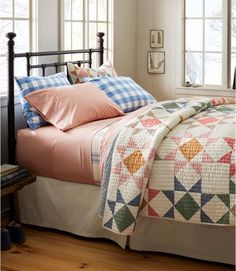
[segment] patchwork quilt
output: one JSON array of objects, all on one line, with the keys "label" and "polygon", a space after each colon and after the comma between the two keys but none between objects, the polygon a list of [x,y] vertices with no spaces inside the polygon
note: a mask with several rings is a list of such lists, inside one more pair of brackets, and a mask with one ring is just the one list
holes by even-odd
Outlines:
[{"label": "patchwork quilt", "polygon": [[157,218],[164,218],[195,223],[202,223],[226,225],[233,225],[235,220],[235,151],[236,147],[235,126],[236,122],[234,100],[225,98],[207,98],[190,100],[184,99],[155,104],[146,112],[141,114],[134,118],[120,131],[109,150],[104,166],[101,195],[100,213],[103,218],[103,226],[116,233],[129,236],[134,230],[138,216],[143,216]]}]

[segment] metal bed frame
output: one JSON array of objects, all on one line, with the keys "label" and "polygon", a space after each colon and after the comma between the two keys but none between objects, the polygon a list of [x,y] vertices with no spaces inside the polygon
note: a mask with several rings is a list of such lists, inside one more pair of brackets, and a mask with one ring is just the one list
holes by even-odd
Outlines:
[{"label": "metal bed frame", "polygon": [[14,39],[17,35],[13,32],[10,32],[5,35],[8,39],[8,50],[7,54],[8,58],[8,160],[10,164],[16,164],[16,152],[15,154],[16,147],[15,124],[15,115],[14,92],[14,62],[15,58],[26,58],[26,66],[27,76],[29,76],[32,69],[42,69],[42,76],[46,76],[45,75],[46,68],[53,67],[55,68],[56,73],[59,72],[59,67],[66,66],[66,62],[62,62],[60,61],[52,63],[32,65],[30,60],[34,57],[49,56],[58,56],[70,54],[87,54],[89,60],[70,61],[73,63],[75,63],[81,66],[81,64],[88,64],[91,69],[92,65],[92,53],[99,53],[98,64],[103,65],[104,55],[104,33],[102,32],[97,33],[97,48],[93,49],[72,50],[56,51],[35,52],[17,53],[17,55],[14,51]]}]

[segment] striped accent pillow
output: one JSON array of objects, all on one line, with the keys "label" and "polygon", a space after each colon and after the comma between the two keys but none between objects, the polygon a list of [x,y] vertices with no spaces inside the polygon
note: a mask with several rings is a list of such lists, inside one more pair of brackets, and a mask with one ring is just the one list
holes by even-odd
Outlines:
[{"label": "striped accent pillow", "polygon": [[37,90],[47,88],[70,85],[70,84],[64,72],[61,73],[58,73],[50,76],[44,77],[28,76],[30,77],[19,76],[15,77],[15,79],[19,87],[19,96],[22,107],[23,113],[26,119],[29,128],[34,129],[40,128],[40,127],[48,125],[48,122],[45,121],[36,110],[35,108],[31,106],[27,100],[24,97],[28,94]]}]

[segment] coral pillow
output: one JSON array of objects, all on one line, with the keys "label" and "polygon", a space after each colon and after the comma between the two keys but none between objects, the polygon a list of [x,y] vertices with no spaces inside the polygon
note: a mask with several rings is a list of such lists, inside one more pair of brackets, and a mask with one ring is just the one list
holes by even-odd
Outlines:
[{"label": "coral pillow", "polygon": [[59,73],[45,77],[31,76],[24,77],[26,76],[19,76],[15,77],[15,79],[20,89],[19,94],[20,101],[22,106],[23,113],[27,121],[29,128],[34,129],[40,128],[40,127],[48,125],[48,124],[38,113],[27,101],[24,97],[28,94],[37,90],[42,89],[54,87],[65,86],[70,85],[65,73]]},{"label": "coral pillow", "polygon": [[56,127],[64,131],[68,130],[91,121],[115,117],[125,115],[112,100],[94,84],[88,82],[83,84],[63,87],[58,87],[47,89],[39,90],[29,94],[25,98],[45,119]]},{"label": "coral pillow", "polygon": [[86,82],[84,80],[84,78],[90,77],[88,78],[95,77],[102,77],[113,76],[117,76],[117,74],[110,61],[108,59],[103,65],[96,69],[79,67],[77,64],[74,64],[70,62],[67,62],[67,65],[70,78],[72,83],[75,84]]}]

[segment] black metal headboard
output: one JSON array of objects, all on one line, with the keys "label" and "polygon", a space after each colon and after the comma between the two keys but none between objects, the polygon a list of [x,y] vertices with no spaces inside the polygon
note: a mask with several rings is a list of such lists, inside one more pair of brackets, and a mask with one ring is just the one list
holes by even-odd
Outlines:
[{"label": "black metal headboard", "polygon": [[99,65],[103,65],[104,51],[104,42],[103,38],[105,34],[101,32],[97,33],[97,48],[95,49],[70,50],[60,51],[31,52],[29,52],[16,54],[14,51],[14,39],[17,35],[13,32],[5,34],[8,39],[8,101],[8,160],[10,164],[16,164],[15,148],[16,150],[15,125],[15,116],[14,93],[14,62],[15,58],[26,58],[26,64],[27,76],[30,76],[30,71],[33,69],[42,69],[42,75],[45,76],[45,72],[46,68],[51,67],[55,67],[55,71],[58,72],[60,66],[66,66],[66,62],[57,62],[44,64],[32,65],[31,60],[32,57],[51,56],[55,56],[71,54],[88,54],[88,60],[84,60],[72,61],[72,63],[76,63],[79,65],[87,63],[91,68],[92,64],[92,53],[99,53]]}]

